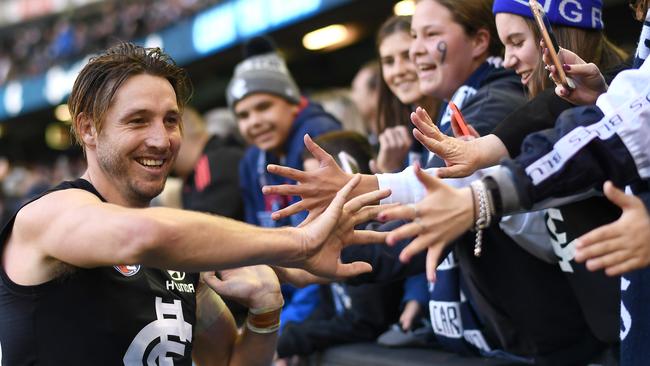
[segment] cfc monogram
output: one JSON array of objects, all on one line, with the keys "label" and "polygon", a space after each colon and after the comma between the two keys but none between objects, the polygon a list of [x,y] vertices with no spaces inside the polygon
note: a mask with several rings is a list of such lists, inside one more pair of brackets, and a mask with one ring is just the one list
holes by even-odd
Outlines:
[{"label": "cfc monogram", "polygon": [[[124,366],[139,365],[143,365],[152,366],[156,365],[163,366],[174,366],[173,358],[168,356],[168,354],[175,354],[181,357],[185,355],[186,344],[192,342],[192,325],[184,320],[183,311],[180,300],[174,300],[173,303],[164,303],[160,297],[155,297],[155,306],[157,319],[146,326],[138,333],[130,345],[123,359]],[[176,336],[181,342],[169,339]]]}]

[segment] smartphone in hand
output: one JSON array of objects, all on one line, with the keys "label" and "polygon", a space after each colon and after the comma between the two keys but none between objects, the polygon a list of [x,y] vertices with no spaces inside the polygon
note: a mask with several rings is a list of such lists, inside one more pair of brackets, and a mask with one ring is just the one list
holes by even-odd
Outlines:
[{"label": "smartphone in hand", "polygon": [[452,111],[451,119],[455,119],[455,120],[460,128],[463,136],[471,136],[471,134],[464,118],[457,106],[456,106],[454,102],[450,101],[448,102],[449,106]]},{"label": "smartphone in hand", "polygon": [[549,50],[549,55],[556,70],[559,80],[555,80],[556,84],[560,85],[560,84],[569,89],[574,89],[575,87],[574,81],[567,77],[565,73],[558,55],[560,48],[556,38],[553,33],[551,25],[541,5],[535,0],[529,0],[529,5],[543,40]]}]

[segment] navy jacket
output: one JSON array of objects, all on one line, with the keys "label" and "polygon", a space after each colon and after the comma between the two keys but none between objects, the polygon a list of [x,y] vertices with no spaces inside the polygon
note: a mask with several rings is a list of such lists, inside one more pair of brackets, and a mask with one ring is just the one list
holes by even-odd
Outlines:
[{"label": "navy jacket", "polygon": [[296,117],[285,145],[286,156],[282,160],[271,152],[261,150],[254,146],[248,148],[239,168],[240,186],[244,200],[245,216],[245,221],[251,224],[267,227],[276,227],[289,225],[295,226],[303,220],[305,215],[295,215],[290,219],[281,220],[276,222],[270,219],[270,214],[274,211],[285,207],[292,203],[298,201],[296,197],[290,199],[279,196],[263,196],[261,189],[263,185],[273,185],[289,183],[295,184],[295,182],[270,174],[266,170],[267,164],[278,164],[302,170],[303,166],[303,159],[302,154],[305,149],[303,139],[304,135],[308,134],[313,138],[324,133],[341,129],[341,123],[334,117],[317,104],[309,102]]}]

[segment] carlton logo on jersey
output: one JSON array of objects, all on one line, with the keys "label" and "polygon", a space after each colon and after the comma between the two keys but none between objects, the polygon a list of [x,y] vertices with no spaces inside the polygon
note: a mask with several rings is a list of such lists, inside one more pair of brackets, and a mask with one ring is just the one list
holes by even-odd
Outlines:
[{"label": "carlton logo on jersey", "polygon": [[140,271],[141,265],[117,265],[113,267],[118,271],[118,272],[127,277],[133,276],[134,275]]},{"label": "carlton logo on jersey", "polygon": [[157,319],[147,325],[135,336],[123,358],[123,362],[125,366],[155,365],[166,366],[174,365],[174,355],[181,357],[185,357],[186,349],[191,343],[192,339],[192,324],[185,321],[181,301],[175,300],[171,303],[163,302],[162,298],[156,296],[154,305]]}]

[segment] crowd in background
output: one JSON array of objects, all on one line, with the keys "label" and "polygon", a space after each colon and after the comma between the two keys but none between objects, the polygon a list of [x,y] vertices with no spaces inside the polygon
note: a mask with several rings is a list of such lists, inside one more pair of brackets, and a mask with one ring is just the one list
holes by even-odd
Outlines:
[{"label": "crowd in background", "polygon": [[[443,20],[455,35],[431,47],[425,22],[452,11],[445,0],[419,2],[419,18],[391,17],[377,32],[377,57],[361,67],[349,91],[304,95],[271,43],[249,47],[259,53],[244,55],[226,91],[229,106],[237,121],[214,137],[200,115],[190,108],[183,117],[187,126],[174,174],[180,180],[155,203],[227,216],[263,227],[298,226],[307,214],[272,216],[310,198],[307,192],[288,198],[276,193],[262,194],[263,187],[286,184],[289,180],[265,171],[269,163],[306,171],[322,171],[331,160],[341,167],[331,170],[333,176],[360,173],[374,178],[381,189],[392,174],[420,166],[443,169],[452,165],[446,157],[431,155],[427,149],[434,136],[442,141],[453,136],[467,142],[494,135],[501,140],[493,164],[503,157],[518,157],[523,136],[553,126],[561,112],[576,106],[558,97],[539,52],[539,35],[529,15],[505,0],[497,1],[491,17]],[[426,282],[424,255],[402,264],[393,250],[390,261],[384,245],[346,251],[344,259],[374,261],[379,271],[360,279],[302,289],[286,288],[276,365],[296,365],[302,357],[339,343],[375,341],[388,346],[421,345],[467,355],[497,357],[514,362],[554,365],[617,364],[620,350],[619,330],[620,278],[607,277],[569,259],[576,270],[566,271],[557,249],[553,255],[554,212],[558,211],[567,232],[576,237],[617,218],[621,212],[602,195],[520,216],[525,223],[513,230],[511,216],[484,231],[485,255],[481,256],[480,240],[472,233],[455,241],[455,249],[446,252],[436,272],[437,282]],[[85,15],[82,22],[69,18],[53,18],[41,22],[23,25],[10,37],[0,38],[0,85],[13,77],[38,73],[50,66],[108,45],[114,37],[131,40],[159,29],[216,1],[206,0],[146,0],[135,2],[104,2],[100,12]],[[54,166],[12,166],[0,158],[0,206],[2,223],[20,203],[59,181],[79,176],[84,170],[83,163],[61,157]],[[561,42],[608,73],[604,76],[611,82],[628,55],[606,39],[598,22],[575,24],[557,14],[552,21]],[[469,130],[461,132],[461,122],[447,102],[454,101],[466,116]],[[433,313],[444,306],[458,313],[453,320]],[[399,226],[375,222],[367,226],[380,231],[395,230]],[[465,1],[459,7],[471,14],[487,14]],[[476,179],[487,173],[476,166],[467,174]],[[583,4],[602,10],[597,1],[583,0]],[[439,68],[446,71],[437,79],[429,75]],[[532,122],[527,126],[515,125],[525,117]],[[264,115],[265,108],[283,111]],[[309,134],[324,152],[318,149],[305,134]],[[407,184],[397,187],[410,194]],[[411,135],[414,126],[424,132]],[[235,317],[238,307],[229,303]],[[535,251],[542,245],[547,253]],[[623,356],[634,355],[638,347]]]},{"label": "crowd in background", "polygon": [[52,165],[40,164],[36,162],[26,163],[12,163],[4,157],[0,157],[0,225],[3,226],[9,218],[25,201],[30,199],[41,193],[63,180],[68,180],[82,174],[85,169],[85,164],[80,157],[72,158],[65,156],[59,156]]},{"label": "crowd in background", "polygon": [[73,11],[50,15],[14,25],[0,27],[0,86],[13,79],[40,74],[52,66],[76,60],[80,57],[106,48],[117,40],[127,41],[136,39],[158,31],[179,20],[194,14],[207,7],[218,3],[223,0],[143,0],[125,1],[109,0],[79,8]]}]

